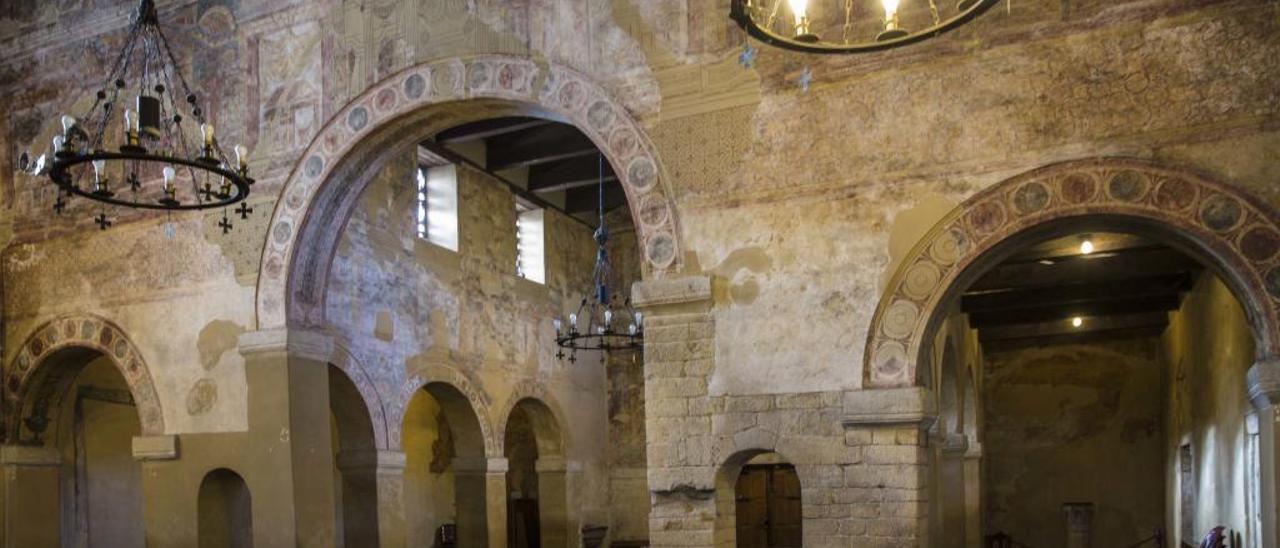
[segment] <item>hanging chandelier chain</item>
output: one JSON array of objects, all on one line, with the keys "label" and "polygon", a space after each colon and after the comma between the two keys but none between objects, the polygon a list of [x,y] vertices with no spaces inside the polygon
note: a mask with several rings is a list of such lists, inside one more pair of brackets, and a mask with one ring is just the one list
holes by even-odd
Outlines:
[{"label": "hanging chandelier chain", "polygon": [[845,0],[845,22],[843,28],[843,41],[846,45],[851,42],[852,32],[852,24],[853,0]]}]

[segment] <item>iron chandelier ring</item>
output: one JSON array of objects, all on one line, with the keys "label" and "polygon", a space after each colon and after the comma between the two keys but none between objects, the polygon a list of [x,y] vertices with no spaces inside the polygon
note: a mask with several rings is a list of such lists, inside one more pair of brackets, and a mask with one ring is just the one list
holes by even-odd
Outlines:
[{"label": "iron chandelier ring", "polygon": [[846,44],[815,42],[797,40],[796,37],[779,34],[759,25],[746,8],[747,0],[732,0],[730,17],[752,37],[769,45],[798,52],[828,54],[866,53],[886,50],[917,43],[955,29],[967,23],[1001,0],[961,0],[960,11],[955,15],[934,25],[915,31],[909,31],[899,37]]},{"label": "iron chandelier ring", "polygon": [[[89,153],[56,153],[48,176],[61,188],[75,195],[107,204],[146,209],[188,211],[220,208],[236,204],[246,199],[254,180],[239,172],[228,169],[202,158],[191,159],[128,151],[114,152],[97,150]],[[125,200],[83,189],[73,183],[68,169],[74,166],[97,161],[137,161],[171,165],[181,165],[222,177],[232,184],[234,190],[225,197],[214,194],[212,199],[185,204]]]},{"label": "iron chandelier ring", "polygon": [[568,350],[586,350],[590,351],[601,350],[617,351],[638,350],[643,348],[642,335],[638,334],[634,336],[624,333],[611,332],[602,334],[591,334],[585,333],[567,334],[556,337],[556,341],[559,346]]}]

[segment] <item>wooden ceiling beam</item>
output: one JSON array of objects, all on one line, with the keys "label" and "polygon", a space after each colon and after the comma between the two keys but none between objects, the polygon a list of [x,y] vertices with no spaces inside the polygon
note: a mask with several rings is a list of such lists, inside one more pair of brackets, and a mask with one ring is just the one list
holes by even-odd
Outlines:
[{"label": "wooden ceiling beam", "polygon": [[[528,178],[528,189],[533,192],[540,193],[549,193],[596,185],[599,178],[599,171],[598,158],[583,156],[554,162],[535,165],[530,167]],[[616,182],[617,178],[611,166],[605,161],[604,170],[604,179],[606,184]]]},{"label": "wooden ceiling beam", "polygon": [[574,127],[561,124],[556,124],[519,131],[486,140],[487,154],[487,168],[491,171],[500,171],[543,164],[587,156],[594,158],[599,152],[594,143]]},{"label": "wooden ceiling beam", "polygon": [[1060,320],[1004,326],[995,326],[979,329],[979,339],[983,342],[1023,339],[1093,334],[1110,331],[1146,328],[1164,328],[1169,324],[1168,312],[1148,312],[1144,313],[1108,316],[1081,317],[1082,323],[1080,327],[1075,327],[1069,318]]},{"label": "wooden ceiling beam", "polygon": [[970,286],[969,292],[1002,289],[1048,287],[1077,283],[1103,283],[1131,279],[1136,275],[1150,276],[1198,271],[1201,267],[1196,261],[1173,249],[1165,247],[1151,247],[1116,253],[1085,255],[1044,262],[1036,261],[1008,263],[997,266],[983,275]]},{"label": "wooden ceiling beam", "polygon": [[961,299],[961,310],[967,313],[1046,307],[1058,307],[1127,298],[1176,294],[1191,288],[1192,276],[1186,272],[1153,276],[1144,276],[1098,283],[1074,283],[1051,287],[1000,289],[966,293]]},{"label": "wooden ceiling beam", "polygon": [[525,130],[546,126],[553,123],[548,120],[533,118],[515,117],[513,118],[499,118],[480,121],[456,127],[437,134],[434,139],[437,143],[445,145],[452,145],[487,139]]},{"label": "wooden ceiling beam", "polygon": [[1120,315],[1177,310],[1180,302],[1179,294],[1164,294],[1086,303],[1011,310],[998,310],[970,313],[970,324],[979,329],[992,326],[1030,323],[1047,322],[1078,317]]}]

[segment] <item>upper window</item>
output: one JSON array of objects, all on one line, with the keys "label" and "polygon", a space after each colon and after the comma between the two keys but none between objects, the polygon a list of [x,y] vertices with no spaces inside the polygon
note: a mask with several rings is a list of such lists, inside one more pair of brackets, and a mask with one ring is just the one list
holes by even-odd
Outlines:
[{"label": "upper window", "polygon": [[517,202],[516,207],[516,217],[517,255],[516,268],[518,276],[536,282],[545,284],[545,261],[544,256],[545,248],[544,239],[545,235],[544,214],[545,210],[526,207]]},{"label": "upper window", "polygon": [[432,243],[454,251],[458,251],[458,211],[457,188],[457,167],[451,164],[421,166],[417,171],[417,212],[416,216],[418,236]]}]

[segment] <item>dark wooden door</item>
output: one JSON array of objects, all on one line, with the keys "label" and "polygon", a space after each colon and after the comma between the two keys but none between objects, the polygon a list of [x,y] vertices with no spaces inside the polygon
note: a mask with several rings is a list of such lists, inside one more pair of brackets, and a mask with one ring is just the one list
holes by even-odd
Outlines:
[{"label": "dark wooden door", "polygon": [[743,468],[736,486],[736,513],[737,547],[742,548],[786,548],[802,546],[802,519],[800,483],[792,465],[748,465]]},{"label": "dark wooden door", "polygon": [[533,499],[511,499],[508,506],[508,548],[539,548],[540,542],[539,514],[537,501]]}]

